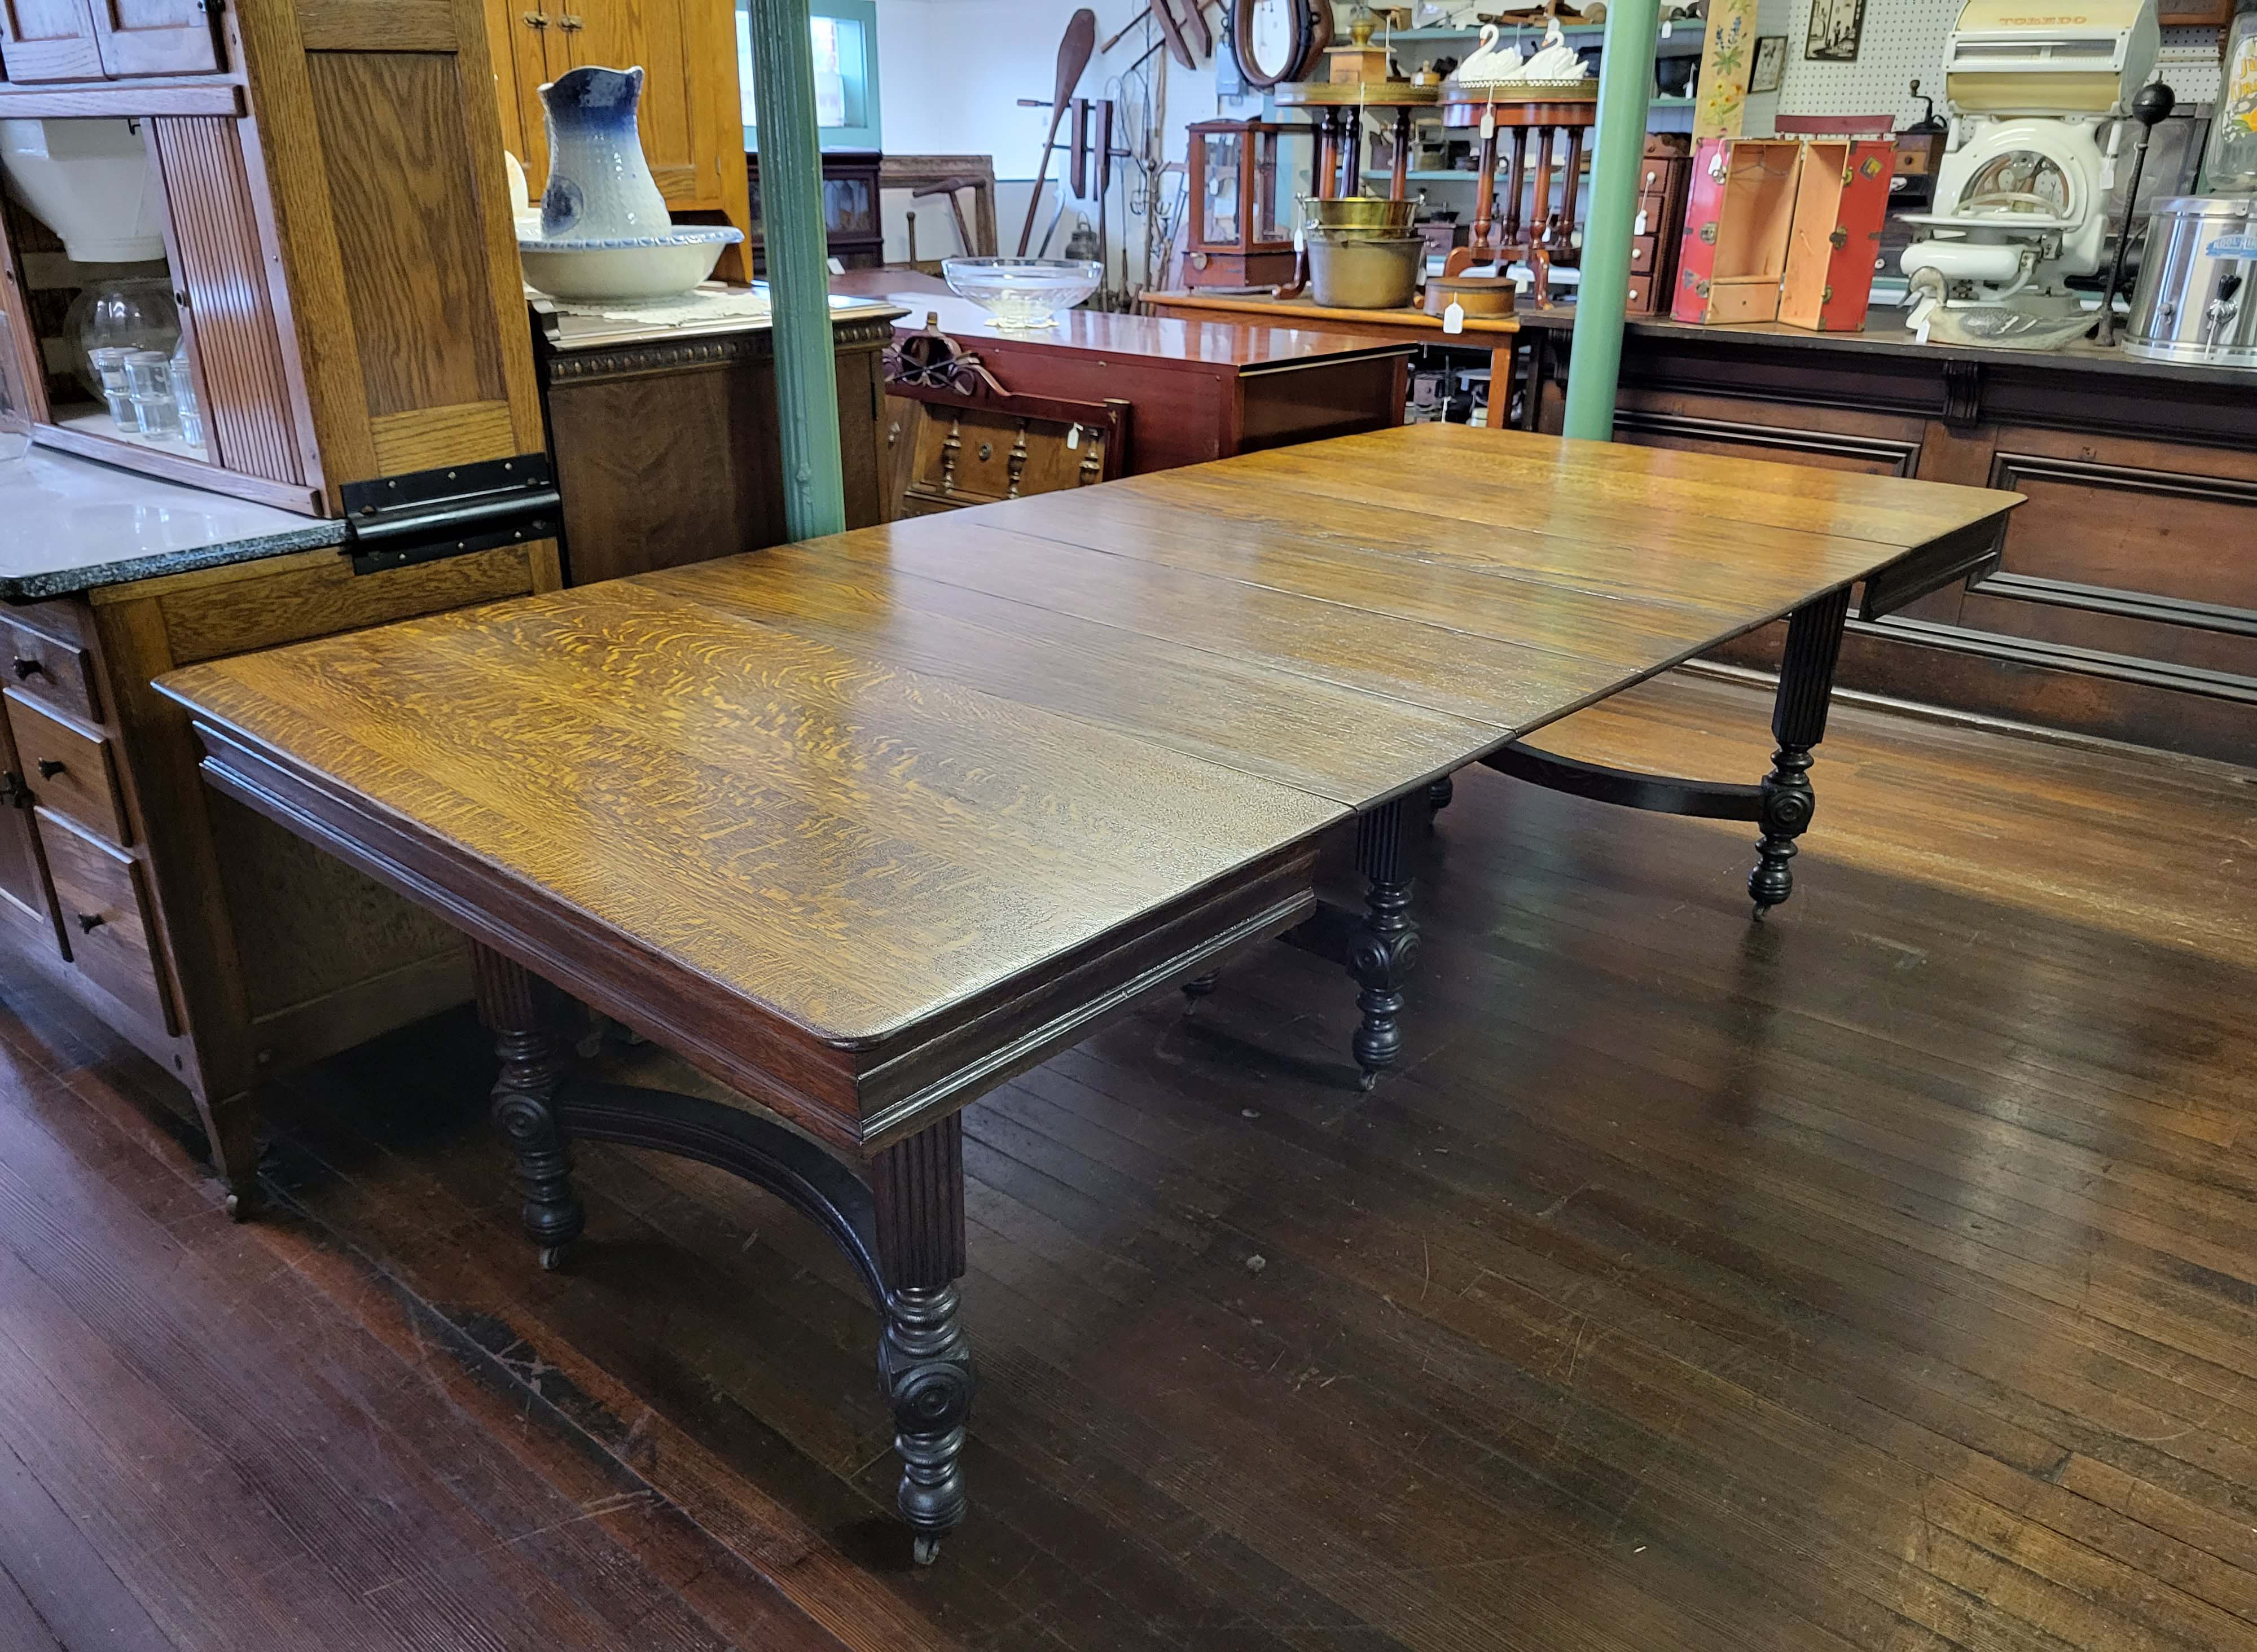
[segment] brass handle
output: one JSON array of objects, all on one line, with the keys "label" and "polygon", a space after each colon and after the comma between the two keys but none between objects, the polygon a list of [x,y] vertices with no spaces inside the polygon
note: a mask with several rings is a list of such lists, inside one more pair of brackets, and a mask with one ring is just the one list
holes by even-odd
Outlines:
[{"label": "brass handle", "polygon": [[41,778],[52,779],[67,772],[67,766],[63,761],[53,759],[41,759],[36,764]]},{"label": "brass handle", "polygon": [[559,26],[563,30],[569,32],[577,32],[584,26],[584,18],[576,14],[567,14],[560,18]]},{"label": "brass handle", "polygon": [[78,914],[74,915],[76,921],[83,933],[90,934],[107,921],[103,914]]},{"label": "brass handle", "polygon": [[549,18],[544,14],[538,11],[527,11],[522,14],[523,21],[530,27],[536,29],[544,29],[548,25]]}]

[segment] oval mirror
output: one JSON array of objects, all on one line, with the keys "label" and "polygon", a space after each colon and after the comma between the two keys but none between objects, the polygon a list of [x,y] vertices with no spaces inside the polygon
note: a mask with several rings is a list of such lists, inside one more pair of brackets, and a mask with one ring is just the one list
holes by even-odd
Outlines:
[{"label": "oval mirror", "polygon": [[1310,13],[1305,0],[1233,0],[1232,36],[1235,52],[1245,80],[1255,88],[1266,88],[1290,79],[1305,56],[1310,44]]}]

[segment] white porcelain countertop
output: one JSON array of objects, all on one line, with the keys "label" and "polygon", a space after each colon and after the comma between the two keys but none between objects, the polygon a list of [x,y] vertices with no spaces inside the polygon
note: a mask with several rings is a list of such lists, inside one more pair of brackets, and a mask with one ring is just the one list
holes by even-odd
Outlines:
[{"label": "white porcelain countertop", "polygon": [[343,520],[312,518],[168,482],[35,446],[25,460],[0,464],[0,600],[21,602],[60,596],[138,579],[343,543],[347,536]]}]

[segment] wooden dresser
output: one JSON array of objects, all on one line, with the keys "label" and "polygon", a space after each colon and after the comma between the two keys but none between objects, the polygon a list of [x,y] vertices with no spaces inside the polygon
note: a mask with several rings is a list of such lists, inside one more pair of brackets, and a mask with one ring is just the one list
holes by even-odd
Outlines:
[{"label": "wooden dresser", "polygon": [[[1227,320],[1178,320],[1075,309],[1062,314],[1052,328],[1007,332],[937,279],[905,270],[879,269],[832,276],[832,293],[881,300],[903,313],[895,327],[899,342],[932,324],[978,363],[918,398],[888,396],[888,439],[894,450],[896,498],[909,512],[1008,497],[1018,425],[1110,429],[1102,476],[1145,474],[1269,448],[1398,426],[1406,397],[1409,345],[1305,328]],[[1037,453],[1017,466],[1022,478],[1050,469],[1072,486],[1084,467]],[[951,448],[951,420],[959,413],[961,426]]]},{"label": "wooden dresser", "polygon": [[[566,582],[579,585],[769,547],[786,541],[772,332],[765,320],[686,328],[640,326],[562,313],[546,300],[535,301],[537,366],[562,504]],[[833,339],[846,526],[862,527],[884,520],[887,506],[881,423],[884,371],[881,358],[899,311],[875,304],[833,311]]]}]

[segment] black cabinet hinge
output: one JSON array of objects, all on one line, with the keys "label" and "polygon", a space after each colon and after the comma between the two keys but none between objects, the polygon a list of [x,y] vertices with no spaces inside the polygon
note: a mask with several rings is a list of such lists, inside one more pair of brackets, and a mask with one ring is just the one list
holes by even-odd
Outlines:
[{"label": "black cabinet hinge", "polygon": [[381,572],[499,546],[557,536],[561,500],[547,455],[527,454],[510,458],[437,467],[409,474],[344,484],[341,491],[346,512],[347,540],[343,548],[357,575]]}]

